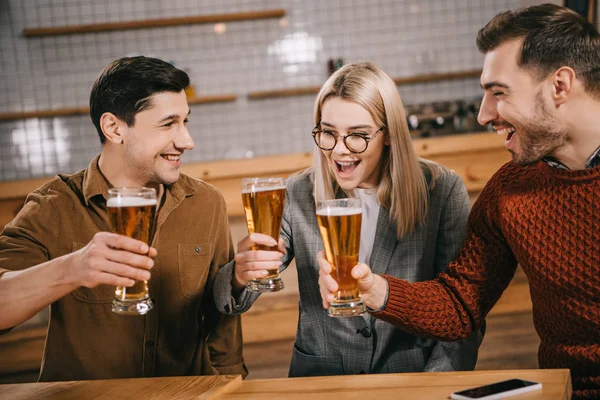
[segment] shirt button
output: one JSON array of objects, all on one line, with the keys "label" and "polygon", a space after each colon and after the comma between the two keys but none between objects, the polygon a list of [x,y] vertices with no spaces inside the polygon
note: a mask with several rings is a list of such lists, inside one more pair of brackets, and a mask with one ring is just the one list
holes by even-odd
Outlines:
[{"label": "shirt button", "polygon": [[201,251],[201,247],[200,246],[196,246],[195,248],[195,252],[198,253],[202,252]]},{"label": "shirt button", "polygon": [[151,350],[154,346],[154,341],[150,340],[148,341],[147,341],[145,345],[148,350]]},{"label": "shirt button", "polygon": [[366,327],[361,330],[360,331],[363,337],[368,338],[372,336],[372,333],[370,328],[368,327]]}]

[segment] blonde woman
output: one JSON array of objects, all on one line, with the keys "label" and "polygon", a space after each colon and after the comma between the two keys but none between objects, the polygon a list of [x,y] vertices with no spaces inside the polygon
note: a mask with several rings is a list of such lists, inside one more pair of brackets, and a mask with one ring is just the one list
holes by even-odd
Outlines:
[{"label": "blonde woman", "polygon": [[368,315],[346,318],[330,318],[323,306],[318,284],[319,274],[317,255],[323,248],[316,219],[315,201],[340,197],[360,197],[363,209],[359,262],[368,264],[374,272],[387,274],[411,281],[430,280],[442,271],[462,244],[469,207],[469,201],[464,185],[458,176],[438,164],[417,158],[411,143],[400,96],[393,80],[371,62],[345,65],[328,79],[318,94],[315,106],[315,127],[312,133],[315,143],[313,167],[295,174],[287,181],[287,195],[278,251],[253,251],[252,246],[257,244],[274,245],[274,240],[264,235],[252,234],[241,240],[234,260],[221,269],[215,285],[215,299],[218,309],[227,314],[240,314],[248,309],[259,296],[244,289],[247,281],[265,275],[267,269],[284,268],[296,257],[300,297],[298,326],[289,375],[302,376],[405,372],[468,370],[474,369],[482,334],[478,333],[460,342],[446,343],[411,335]]}]

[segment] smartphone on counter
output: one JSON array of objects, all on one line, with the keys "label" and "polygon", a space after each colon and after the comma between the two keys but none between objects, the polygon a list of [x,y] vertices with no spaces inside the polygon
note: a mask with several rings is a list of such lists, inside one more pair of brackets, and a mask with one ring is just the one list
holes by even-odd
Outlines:
[{"label": "smartphone on counter", "polygon": [[511,379],[491,384],[473,388],[457,392],[451,394],[451,399],[458,400],[490,400],[503,399],[507,397],[532,391],[541,389],[542,387],[541,383],[533,382],[520,379]]}]

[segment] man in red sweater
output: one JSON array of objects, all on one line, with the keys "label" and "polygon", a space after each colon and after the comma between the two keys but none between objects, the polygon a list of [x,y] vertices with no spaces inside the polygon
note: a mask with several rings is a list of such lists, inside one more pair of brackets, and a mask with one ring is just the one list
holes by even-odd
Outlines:
[{"label": "man in red sweater", "polygon": [[[600,35],[595,27],[576,13],[558,5],[544,4],[497,14],[478,34],[477,45],[485,55],[481,83],[484,93],[479,116],[481,125],[491,124],[498,133],[506,136],[505,146],[513,154],[513,161],[502,167],[490,180],[474,205],[468,223],[466,242],[455,260],[433,281],[413,283],[383,275],[373,275],[367,265],[358,264],[351,273],[358,279],[362,298],[373,315],[413,334],[451,341],[464,338],[480,326],[511,280],[519,263],[529,279],[535,327],[541,339],[538,358],[540,368],[570,368],[573,380],[574,398],[600,399]],[[319,254],[321,295],[326,309],[337,287],[329,273],[332,267]]]}]

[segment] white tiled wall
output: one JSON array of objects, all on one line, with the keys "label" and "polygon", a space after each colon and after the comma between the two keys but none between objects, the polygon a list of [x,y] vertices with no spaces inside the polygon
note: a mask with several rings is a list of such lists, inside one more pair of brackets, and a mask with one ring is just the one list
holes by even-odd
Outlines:
[{"label": "white tiled wall", "polygon": [[[313,95],[269,100],[247,100],[247,92],[320,84],[326,79],[328,58],[342,58],[346,62],[368,60],[378,64],[394,78],[422,73],[455,71],[481,68],[482,57],[475,47],[475,34],[496,12],[520,6],[519,0],[210,0],[0,0],[0,112],[86,106],[91,85],[102,68],[112,60],[126,55],[141,54],[174,61],[177,66],[187,70],[199,94],[237,93],[239,97],[235,103],[193,105],[190,130],[198,146],[186,157],[185,163],[219,159],[307,151],[311,149]],[[86,166],[100,148],[99,140],[88,116],[20,120],[0,123],[0,180],[22,179],[75,171]],[[227,23],[225,33],[217,34],[212,24],[25,39],[22,34],[23,28],[55,26],[270,9],[285,8],[287,15],[284,20],[274,19]],[[400,91],[406,104],[476,97],[481,93],[477,78],[457,81],[401,86]]]}]

